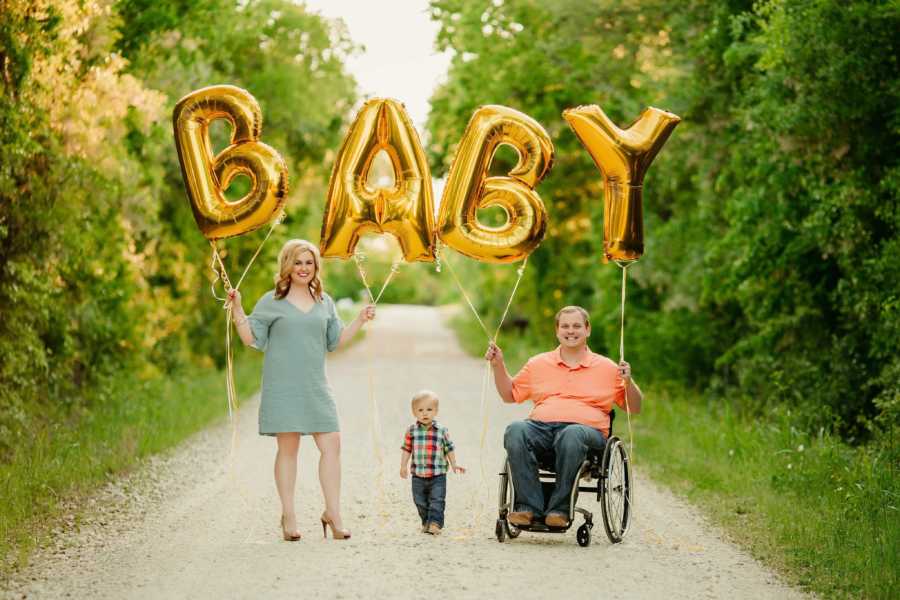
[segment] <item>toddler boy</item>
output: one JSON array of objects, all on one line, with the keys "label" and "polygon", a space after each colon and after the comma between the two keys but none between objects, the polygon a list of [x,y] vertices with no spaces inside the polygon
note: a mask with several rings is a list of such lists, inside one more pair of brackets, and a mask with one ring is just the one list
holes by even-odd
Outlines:
[{"label": "toddler boy", "polygon": [[402,449],[400,475],[405,479],[410,473],[409,464],[412,459],[412,495],[422,522],[422,532],[434,535],[440,534],[444,524],[444,516],[448,462],[454,473],[465,473],[465,469],[457,465],[453,445],[446,428],[438,425],[435,419],[438,413],[438,396],[433,392],[424,389],[413,396],[411,404],[412,412],[417,421],[407,429]]}]

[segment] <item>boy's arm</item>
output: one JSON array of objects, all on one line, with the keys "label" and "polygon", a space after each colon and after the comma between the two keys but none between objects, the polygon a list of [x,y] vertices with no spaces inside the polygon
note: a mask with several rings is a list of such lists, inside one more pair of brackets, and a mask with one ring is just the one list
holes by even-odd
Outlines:
[{"label": "boy's arm", "polygon": [[409,473],[408,469],[408,465],[411,457],[411,453],[406,451],[407,450],[402,450],[401,453],[400,474],[401,478],[406,479]]},{"label": "boy's arm", "polygon": [[407,478],[409,472],[408,470],[408,466],[413,448],[413,441],[411,429],[407,429],[404,438],[404,442],[401,448],[401,457],[400,474],[401,478]]},{"label": "boy's arm", "polygon": [[453,472],[458,474],[467,472],[464,467],[457,465],[456,461],[455,452],[451,450],[447,453],[447,457],[450,464],[452,468]]},{"label": "boy's arm", "polygon": [[454,473],[460,474],[461,473],[465,473],[466,469],[456,464],[455,448],[452,441],[450,440],[449,431],[445,428],[443,431],[443,439],[444,449],[449,463]]}]

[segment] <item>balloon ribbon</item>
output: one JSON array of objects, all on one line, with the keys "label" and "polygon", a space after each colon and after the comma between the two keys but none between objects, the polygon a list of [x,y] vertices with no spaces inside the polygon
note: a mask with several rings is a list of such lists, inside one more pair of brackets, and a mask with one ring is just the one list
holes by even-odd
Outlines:
[{"label": "balloon ribbon", "polygon": [[[380,411],[375,394],[374,375],[373,364],[374,360],[373,349],[371,340],[367,340],[366,344],[367,352],[367,362],[370,414],[374,450],[377,464],[375,472],[378,510],[382,517],[380,522],[383,527],[386,523],[385,498],[383,437],[380,419]],[[363,264],[366,258],[362,253],[356,252],[353,257],[360,278],[368,294],[371,304],[376,305],[382,296],[390,282],[399,270],[400,262],[394,260],[389,274],[382,286],[377,296],[373,295]]]},{"label": "balloon ribbon", "polygon": [[[237,397],[234,376],[234,368],[232,338],[233,316],[233,307],[227,300],[227,292],[239,289],[251,266],[259,254],[263,246],[272,234],[276,226],[280,224],[284,216],[283,212],[272,223],[265,237],[259,245],[243,271],[236,286],[232,286],[215,240],[209,240],[212,248],[211,269],[214,275],[211,285],[211,292],[214,298],[223,302],[226,315],[225,345],[226,349],[226,388],[228,415],[232,431],[229,461],[233,467],[238,441],[238,428],[235,413],[237,409]],[[226,298],[220,298],[216,293],[215,284],[221,280],[226,293]]]},{"label": "balloon ribbon", "polygon": [[[527,266],[527,257],[523,260],[522,264],[517,270],[517,278],[509,297],[502,315],[492,336],[465,289],[462,285],[450,261],[445,256],[440,264],[446,264],[456,284],[488,339],[489,343],[496,343],[500,331],[508,313]],[[480,403],[480,409],[482,421],[479,448],[479,460],[481,479],[481,488],[486,490],[486,474],[484,460],[484,454],[489,421],[486,406],[487,383],[490,375],[490,364],[486,361],[482,381]],[[477,509],[473,513],[473,529],[477,528],[477,523],[484,511],[483,500],[479,497]]]}]

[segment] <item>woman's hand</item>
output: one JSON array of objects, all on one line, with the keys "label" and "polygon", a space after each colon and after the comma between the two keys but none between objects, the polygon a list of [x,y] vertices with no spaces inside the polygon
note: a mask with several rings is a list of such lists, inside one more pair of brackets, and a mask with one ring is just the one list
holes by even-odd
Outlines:
[{"label": "woman's hand", "polygon": [[241,295],[238,289],[233,288],[227,292],[227,296],[226,305],[225,303],[226,308],[230,306],[234,308],[235,303],[238,307],[242,307],[241,300]]},{"label": "woman's hand", "polygon": [[358,318],[362,324],[375,318],[375,304],[369,304],[364,307],[360,312]]},{"label": "woman's hand", "polygon": [[498,365],[503,364],[504,359],[502,350],[495,343],[491,342],[485,354],[485,360],[489,361],[494,366]]},{"label": "woman's hand", "polygon": [[619,363],[618,367],[618,371],[619,375],[627,384],[631,379],[631,365],[623,360]]}]

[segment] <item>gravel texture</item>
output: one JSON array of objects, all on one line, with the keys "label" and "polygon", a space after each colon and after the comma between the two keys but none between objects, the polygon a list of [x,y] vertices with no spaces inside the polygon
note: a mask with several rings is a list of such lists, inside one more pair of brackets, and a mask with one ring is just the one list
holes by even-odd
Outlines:
[{"label": "gravel texture", "polygon": [[[637,455],[636,507],[631,530],[623,543],[611,546],[603,533],[599,504],[584,495],[578,504],[596,513],[593,543],[585,549],[576,544],[574,527],[564,535],[523,533],[519,538],[500,545],[493,536],[496,515],[497,473],[503,457],[502,432],[508,422],[527,416],[528,407],[502,405],[486,376],[484,362],[463,354],[437,308],[385,305],[362,342],[330,357],[328,366],[342,421],[344,521],[352,531],[351,541],[323,540],[318,517],[324,507],[316,475],[318,452],[310,437],[301,442],[297,500],[298,522],[304,538],[295,544],[280,540],[279,509],[272,474],[275,440],[256,435],[257,401],[248,401],[238,414],[238,440],[233,462],[229,460],[232,428],[225,422],[193,437],[172,452],[151,459],[137,471],[108,485],[71,517],[62,518],[50,544],[36,552],[30,566],[3,586],[4,598],[419,598],[431,595],[447,598],[754,598],[803,598],[807,595],[786,586],[744,552],[731,545],[690,506],[643,476]],[[399,478],[399,449],[405,428],[412,422],[408,400],[419,388],[433,389],[441,398],[439,418],[456,442],[458,460],[469,473],[449,476],[446,526],[442,536],[422,535],[407,481]],[[488,430],[481,447],[483,384]],[[653,397],[645,400],[645,410],[653,410]]]}]

